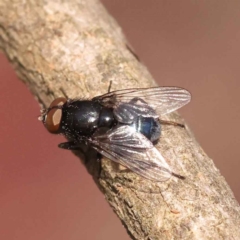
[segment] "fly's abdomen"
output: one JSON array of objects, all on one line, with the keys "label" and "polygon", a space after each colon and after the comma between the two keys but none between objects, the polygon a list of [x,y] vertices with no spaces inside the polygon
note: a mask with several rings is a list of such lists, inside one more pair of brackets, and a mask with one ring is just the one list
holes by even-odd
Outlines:
[{"label": "fly's abdomen", "polygon": [[161,128],[159,120],[154,118],[148,117],[139,117],[130,125],[135,128],[137,132],[139,132],[149,139],[150,141],[154,143],[157,142],[160,136],[161,132]]}]

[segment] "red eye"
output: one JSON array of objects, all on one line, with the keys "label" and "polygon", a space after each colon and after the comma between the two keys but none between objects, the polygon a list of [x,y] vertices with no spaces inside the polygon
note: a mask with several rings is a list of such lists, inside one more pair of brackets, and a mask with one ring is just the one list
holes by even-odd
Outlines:
[{"label": "red eye", "polygon": [[62,106],[67,100],[68,99],[61,97],[56,99],[50,104],[49,108],[53,108],[47,113],[45,121],[45,126],[50,133],[58,133],[60,124],[61,123],[62,113],[62,109],[60,108],[55,108],[53,107]]}]

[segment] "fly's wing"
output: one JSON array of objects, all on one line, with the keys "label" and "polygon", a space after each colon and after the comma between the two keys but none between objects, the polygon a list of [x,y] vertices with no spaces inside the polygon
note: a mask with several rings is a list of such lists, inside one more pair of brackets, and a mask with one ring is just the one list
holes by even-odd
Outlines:
[{"label": "fly's wing", "polygon": [[125,123],[130,123],[138,116],[158,118],[158,117],[172,112],[182,107],[188,103],[191,99],[191,94],[186,90],[182,88],[176,87],[156,87],[152,88],[127,89],[116,91],[111,92],[94,98],[93,100],[99,101],[103,106],[110,107],[114,109],[114,113],[118,121]]},{"label": "fly's wing", "polygon": [[108,131],[107,133],[100,135],[97,134],[93,136],[92,140],[90,140],[93,148],[106,157],[126,167],[140,175],[148,179],[156,181],[165,181],[169,179],[172,175],[182,177],[171,172],[171,170],[169,166],[163,157],[160,153],[146,137],[141,134],[137,132],[132,128],[128,126],[121,126]]}]

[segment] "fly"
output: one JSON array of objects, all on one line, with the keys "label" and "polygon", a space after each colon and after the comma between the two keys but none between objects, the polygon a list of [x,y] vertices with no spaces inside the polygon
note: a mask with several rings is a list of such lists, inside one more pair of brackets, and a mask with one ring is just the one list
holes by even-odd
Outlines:
[{"label": "fly", "polygon": [[50,133],[57,134],[63,134],[68,140],[68,142],[60,143],[59,147],[64,149],[75,150],[81,150],[83,146],[89,146],[102,155],[124,166],[145,178],[155,181],[167,181],[172,175],[184,180],[184,177],[173,172],[161,153],[153,145],[159,140],[161,133],[161,123],[182,126],[182,124],[160,120],[160,117],[172,112],[186,105],[191,99],[191,95],[187,90],[177,87],[154,87],[152,88],[136,88],[113,91],[93,98],[89,100],[58,98],[53,101],[49,107],[42,114],[40,119]]}]

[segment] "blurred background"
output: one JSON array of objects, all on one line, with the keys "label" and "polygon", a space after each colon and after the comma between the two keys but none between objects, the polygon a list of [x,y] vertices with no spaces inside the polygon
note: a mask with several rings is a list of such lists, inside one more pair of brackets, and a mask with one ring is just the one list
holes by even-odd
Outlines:
[{"label": "blurred background", "polygon": [[[180,111],[194,132],[196,137],[206,152],[213,160],[231,187],[238,201],[240,200],[240,183],[239,179],[240,157],[240,127],[239,123],[240,85],[240,1],[196,1],[188,0],[182,1],[150,0],[146,1],[132,0],[102,0],[105,6],[122,27],[128,39],[143,63],[147,65],[149,70],[160,85],[181,86],[191,91],[193,97],[192,102]],[[0,58],[0,136],[1,151],[0,174],[0,233],[1,239],[8,240],[22,239],[27,240],[77,240],[81,239],[98,240],[113,239],[117,240],[130,239],[119,221],[112,211],[78,159],[69,152],[58,149],[57,145],[62,139],[58,136],[51,136],[36,119],[39,114],[39,106],[23,83],[18,80],[13,70],[5,58],[1,53]]]}]

